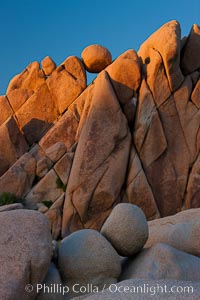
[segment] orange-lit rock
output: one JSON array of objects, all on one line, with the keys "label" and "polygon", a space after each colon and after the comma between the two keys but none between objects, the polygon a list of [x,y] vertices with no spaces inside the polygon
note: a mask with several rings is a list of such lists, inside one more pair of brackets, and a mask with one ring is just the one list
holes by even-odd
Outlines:
[{"label": "orange-lit rock", "polygon": [[29,65],[28,65],[26,69],[21,73],[15,76],[10,82],[7,89],[7,94],[8,94],[13,90],[21,88],[22,89],[27,89],[32,91],[36,91],[36,89],[42,85],[45,81],[45,76],[43,72],[40,68],[40,64],[37,62],[33,62]]},{"label": "orange-lit rock", "polygon": [[119,100],[122,104],[126,104],[134,96],[140,85],[141,81],[141,68],[138,55],[137,54],[134,50],[128,50],[121,55],[109,66],[106,69],[110,77],[115,91]]},{"label": "orange-lit rock", "polygon": [[112,61],[112,56],[108,49],[100,45],[96,44],[88,46],[84,49],[81,55],[85,66],[88,72],[95,73],[97,73],[101,71],[107,67]]},{"label": "orange-lit rock", "polygon": [[[44,213],[48,212],[51,223],[52,234],[56,239],[60,238],[61,224],[63,237],[76,230],[84,228],[100,229],[105,220],[118,202],[128,202],[139,206],[149,220],[175,214],[179,211],[193,207],[200,208],[199,191],[200,111],[200,70],[198,53],[199,45],[199,27],[194,25],[188,37],[181,39],[179,22],[172,21],[165,24],[148,38],[142,45],[137,53],[132,49],[127,50],[112,63],[111,53],[98,45],[91,45],[83,51],[83,62],[77,56],[69,56],[56,69],[49,56],[43,60],[41,70],[38,62],[31,63],[24,71],[13,78],[9,84],[6,96],[0,96],[0,183],[0,192],[11,189],[15,193],[26,197],[26,205]],[[101,72],[87,88],[84,60],[84,52],[91,58],[91,66],[98,67]],[[59,209],[51,210],[41,202],[45,200],[49,200],[59,204]],[[25,153],[29,156],[31,165],[27,172],[23,169],[30,165],[20,157]],[[64,203],[58,200],[64,197]]]},{"label": "orange-lit rock", "polygon": [[44,72],[44,74],[48,76],[51,75],[52,72],[56,69],[56,65],[54,61],[53,61],[51,57],[47,56],[42,60],[41,65],[42,63],[42,68]]},{"label": "orange-lit rock", "polygon": [[30,97],[31,97],[34,92],[33,90],[18,88],[20,89],[14,89],[7,93],[7,97],[9,101],[11,106],[15,113]]},{"label": "orange-lit rock", "polygon": [[54,120],[57,118],[58,114],[56,108],[56,106],[48,88],[47,84],[45,83],[34,93],[16,113],[16,116],[20,127],[24,133],[29,144],[32,144],[40,139],[47,129],[52,125]]},{"label": "orange-lit rock", "polygon": [[0,126],[14,113],[6,96],[0,96],[0,113],[1,111],[0,116]]},{"label": "orange-lit rock", "polygon": [[63,63],[63,64],[68,73],[72,75],[76,80],[79,85],[84,89],[86,88],[87,84],[86,72],[84,66],[82,62],[78,57],[74,56],[69,56]]},{"label": "orange-lit rock", "polygon": [[165,70],[171,91],[175,90],[179,87],[182,82],[184,78],[180,68],[180,40],[181,36],[180,25],[177,21],[172,21],[165,24],[161,27],[155,32],[143,43],[138,52],[138,54],[142,59],[144,64],[148,64],[150,60],[149,51],[153,49],[158,52],[161,56],[164,64]]},{"label": "orange-lit rock", "polygon": [[77,80],[68,72],[66,70],[63,66],[57,68],[47,80],[47,84],[49,88],[50,92],[54,99],[56,104],[57,104],[57,108],[60,114],[62,114],[76,98],[80,95],[83,90],[83,89]]}]

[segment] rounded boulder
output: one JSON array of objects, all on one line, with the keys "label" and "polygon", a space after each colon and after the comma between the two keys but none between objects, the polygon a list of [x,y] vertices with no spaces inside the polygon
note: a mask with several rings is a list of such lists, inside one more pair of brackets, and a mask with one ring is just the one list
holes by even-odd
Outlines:
[{"label": "rounded boulder", "polygon": [[137,253],[142,249],[148,238],[148,226],[146,218],[142,210],[138,206],[128,203],[120,203],[114,208],[102,227],[101,232],[113,246],[121,256],[131,256]]},{"label": "rounded boulder", "polygon": [[121,272],[120,258],[116,251],[112,246],[98,231],[90,229],[84,229],[75,232],[70,235],[62,240],[59,247],[58,264],[61,275],[64,283],[69,286],[73,286],[77,282],[84,285],[89,283],[97,285],[101,289],[105,283],[115,283]]},{"label": "rounded boulder", "polygon": [[82,57],[82,59],[87,71],[93,73],[97,73],[101,71],[107,67],[112,61],[112,56],[108,49],[100,45],[96,44],[88,46],[84,49],[81,55]]}]

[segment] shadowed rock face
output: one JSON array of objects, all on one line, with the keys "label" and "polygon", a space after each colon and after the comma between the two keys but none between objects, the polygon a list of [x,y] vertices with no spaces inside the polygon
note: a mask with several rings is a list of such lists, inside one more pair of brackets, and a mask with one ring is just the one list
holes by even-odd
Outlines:
[{"label": "shadowed rock face", "polygon": [[[78,229],[91,228],[99,230],[115,205],[121,202],[129,202],[137,205],[142,209],[149,220],[174,214],[184,209],[200,207],[200,164],[199,160],[200,140],[200,69],[198,52],[200,43],[199,27],[194,25],[188,37],[182,42],[180,26],[177,21],[171,21],[161,27],[144,42],[137,53],[133,49],[129,49],[101,71],[93,83],[86,88],[86,76],[84,65],[80,59],[74,56],[68,57],[58,68],[49,56],[42,62],[43,71],[37,62],[31,64],[23,72],[12,79],[8,87],[7,95],[0,98],[0,107],[4,108],[0,122],[1,141],[6,141],[0,147],[0,194],[4,191],[13,191],[10,181],[6,182],[8,177],[29,178],[31,173],[31,180],[25,181],[22,188],[16,189],[19,197],[23,196],[32,207],[37,207],[44,200],[51,200],[54,204],[53,208],[45,215],[49,217],[54,238],[63,237]],[[26,152],[35,159],[33,171],[29,172],[24,164],[16,164],[13,173],[12,165]],[[45,172],[39,172],[43,163],[49,161]]]}]

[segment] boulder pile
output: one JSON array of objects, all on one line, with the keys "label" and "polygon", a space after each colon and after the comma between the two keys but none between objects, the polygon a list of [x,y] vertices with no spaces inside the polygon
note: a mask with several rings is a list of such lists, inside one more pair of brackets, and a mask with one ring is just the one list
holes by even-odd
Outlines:
[{"label": "boulder pile", "polygon": [[[131,292],[119,292],[117,287],[125,285],[126,289],[131,289],[133,284],[137,285],[151,282],[151,286],[155,286],[160,282],[162,289],[166,284],[168,288],[164,294],[170,293],[170,287],[176,283],[177,287],[187,285],[192,289],[197,288],[194,294],[200,290],[200,285],[196,283],[200,282],[200,240],[193,233],[195,220],[199,229],[200,209],[193,209],[185,211],[171,217],[166,217],[160,220],[147,221],[141,209],[133,204],[125,203],[120,203],[114,209],[103,225],[101,232],[91,229],[84,229],[78,230],[58,242],[52,240],[47,217],[40,212],[14,207],[0,212],[0,225],[3,230],[1,234],[0,253],[1,270],[0,283],[0,296],[6,300],[22,299],[53,300],[70,299],[83,296],[87,294],[93,294],[87,299],[104,299],[102,293],[109,295],[109,299],[131,299]],[[145,299],[145,292],[140,290],[140,299]],[[154,222],[161,222],[159,226],[155,226]],[[185,234],[190,242],[185,241]],[[193,222],[187,223],[191,218]],[[190,294],[190,299],[195,299]],[[176,297],[178,292],[174,291]],[[173,219],[169,223],[169,218]],[[160,288],[155,294],[160,292]],[[176,237],[176,241],[172,240]]]},{"label": "boulder pile", "polygon": [[[132,49],[128,50],[113,61],[110,51],[101,45],[90,45],[83,50],[81,57],[71,56],[58,66],[48,55],[40,62],[33,62],[21,73],[17,75],[10,81],[5,95],[0,96],[0,228],[4,228],[0,233],[0,258],[3,272],[0,277],[0,295],[6,300],[34,299],[37,293],[22,293],[23,285],[41,282],[64,284],[71,290],[77,280],[84,285],[88,281],[104,291],[106,285],[115,284],[120,280],[163,280],[200,281],[200,255],[199,228],[200,203],[200,27],[193,25],[188,37],[181,38],[180,24],[176,21],[170,21],[155,32],[142,44],[138,52]],[[87,85],[86,71],[99,74],[91,84]],[[38,299],[62,299],[61,295],[55,294],[51,298],[41,292]],[[78,295],[73,291],[64,296],[71,297]],[[51,239],[53,239],[53,255]]]}]

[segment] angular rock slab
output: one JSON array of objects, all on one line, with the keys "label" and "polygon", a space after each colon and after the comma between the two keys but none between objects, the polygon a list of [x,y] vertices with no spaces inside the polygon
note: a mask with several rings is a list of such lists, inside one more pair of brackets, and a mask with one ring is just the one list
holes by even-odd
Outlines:
[{"label": "angular rock slab", "polygon": [[17,112],[16,115],[18,122],[26,137],[26,138],[30,145],[39,140],[47,129],[52,125],[54,120],[57,118],[58,114],[56,108],[56,106],[48,88],[47,84],[45,83],[33,94]]},{"label": "angular rock slab", "polygon": [[5,192],[11,193],[18,197],[23,198],[29,191],[35,178],[36,164],[35,160],[30,153],[25,153],[5,174],[1,177],[0,178],[0,193]]},{"label": "angular rock slab", "polygon": [[1,143],[0,152],[0,176],[7,170],[12,166],[12,164],[16,162],[18,158],[24,154],[28,149],[28,145],[23,135],[20,131],[14,118],[10,117],[7,121],[0,126],[0,139]]},{"label": "angular rock slab", "polygon": [[54,170],[52,169],[31,189],[31,190],[26,196],[26,207],[29,208],[34,209],[37,207],[37,203],[45,201],[50,201],[55,202],[55,200],[59,198],[63,193],[63,192],[62,188],[59,188],[57,183],[58,177]]},{"label": "angular rock slab", "polygon": [[58,67],[46,81],[52,96],[55,100],[55,102],[57,105],[57,109],[59,112],[59,114],[62,114],[75,99],[80,95],[83,90],[83,89],[79,84],[75,78],[65,69],[64,65],[59,67]]},{"label": "angular rock slab", "polygon": [[132,145],[127,172],[127,179],[125,185],[125,189],[124,202],[128,202],[136,205],[140,207],[143,211],[147,219],[149,220],[157,218],[160,216],[157,205],[155,201],[153,193],[151,188],[148,182],[140,160],[138,154],[137,154],[134,146]]},{"label": "angular rock slab", "polygon": [[[0,263],[1,267],[0,278],[0,291],[1,299],[8,300],[14,300],[19,299],[24,300],[35,299],[36,295],[36,284],[43,281],[47,273],[51,258],[52,251],[51,236],[47,218],[39,212],[18,209],[13,211],[0,213],[0,226],[1,230],[0,235]],[[25,287],[29,284],[34,286],[33,292],[29,293],[25,291]]]},{"label": "angular rock slab", "polygon": [[9,101],[11,106],[15,113],[31,96],[32,96],[34,92],[33,90],[19,88],[17,89],[11,90],[7,95],[7,97]]},{"label": "angular rock slab", "polygon": [[6,96],[0,96],[0,109],[1,113],[0,118],[0,127],[13,113],[13,111],[9,102]]},{"label": "angular rock slab", "polygon": [[95,82],[94,90],[92,98],[86,99],[85,107],[87,107],[87,119],[84,118],[84,109],[82,113],[84,123],[80,120],[81,131],[78,129],[79,138],[68,182],[64,207],[63,214],[62,235],[65,236],[75,230],[83,228],[100,228],[103,222],[110,212],[113,205],[119,201],[120,192],[124,181],[128,160],[130,145],[130,134],[126,118],[122,112],[118,101],[112,87],[107,73],[103,70]]}]

